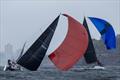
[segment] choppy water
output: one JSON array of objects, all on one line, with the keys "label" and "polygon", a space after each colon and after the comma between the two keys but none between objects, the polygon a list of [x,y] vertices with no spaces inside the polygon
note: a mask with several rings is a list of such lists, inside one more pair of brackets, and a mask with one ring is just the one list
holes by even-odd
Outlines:
[{"label": "choppy water", "polygon": [[79,68],[72,68],[71,70],[64,72],[66,71],[60,71],[56,69],[52,68],[40,68],[40,70],[38,71],[12,71],[14,72],[8,71],[0,71],[0,80],[120,80],[120,66],[113,66],[115,67],[110,66],[108,67],[106,68],[108,69],[102,70],[83,70]]}]

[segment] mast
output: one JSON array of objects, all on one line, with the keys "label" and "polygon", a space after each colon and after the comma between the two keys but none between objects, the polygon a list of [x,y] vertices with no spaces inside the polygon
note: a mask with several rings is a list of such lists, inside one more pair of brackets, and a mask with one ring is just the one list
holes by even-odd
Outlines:
[{"label": "mast", "polygon": [[17,63],[26,68],[33,71],[37,70],[41,63],[45,55],[50,43],[56,29],[60,15],[48,26],[48,27],[42,34],[31,46],[20,59],[19,59]]}]

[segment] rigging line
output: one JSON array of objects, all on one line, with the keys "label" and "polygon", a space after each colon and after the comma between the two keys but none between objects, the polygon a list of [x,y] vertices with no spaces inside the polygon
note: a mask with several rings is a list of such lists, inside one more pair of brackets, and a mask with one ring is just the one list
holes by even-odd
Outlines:
[{"label": "rigging line", "polygon": [[[34,39],[33,45],[36,41],[37,39],[38,41],[38,38],[40,42],[43,44],[39,47],[45,48],[43,49],[46,49],[46,46],[49,44],[45,44],[47,43],[43,41],[43,40],[47,40],[47,36],[50,36],[46,34],[44,36],[46,37],[42,40],[40,40],[39,37],[40,39],[40,35],[35,41]],[[45,29],[43,33],[47,30],[48,31],[53,33],[55,30],[51,28],[52,26],[51,25],[50,23],[50,25],[51,27],[48,27]],[[28,48],[28,49],[31,48],[31,44]],[[41,29],[40,30],[42,33]],[[41,33],[41,35],[42,35],[42,34]],[[26,49],[26,51],[27,51],[27,50]]]},{"label": "rigging line", "polygon": [[[49,44],[45,43],[48,41],[52,34],[55,35],[52,33],[56,31],[50,27],[49,27],[44,31],[49,30],[47,31],[52,32],[47,35],[45,33],[45,37],[42,42],[42,40],[39,40],[43,43],[42,44],[39,49],[43,48],[46,49],[50,46],[45,46]],[[36,56],[32,55],[32,56],[28,61],[28,62],[32,60],[30,59],[34,59],[33,58],[39,61],[39,60]]]},{"label": "rigging line", "polygon": [[35,38],[38,38],[40,36],[37,34],[42,34],[42,30],[40,29],[43,27],[39,27],[41,28],[36,30],[38,31],[36,31],[31,35],[28,36],[26,42],[27,42],[26,46],[24,50],[24,53],[27,51],[36,40]]},{"label": "rigging line", "polygon": [[[36,35],[34,34],[39,33],[39,30],[41,34],[49,27],[46,27],[43,31],[41,26],[40,29],[35,33],[32,35]],[[49,28],[52,32],[56,31],[50,27]],[[51,25],[50,23],[49,26]],[[32,38],[31,36],[30,38]]]},{"label": "rigging line", "polygon": [[[45,47],[49,45],[47,44],[45,44],[47,43],[41,40],[38,41],[42,42],[43,45],[41,46]],[[55,30],[54,30],[50,27],[49,26],[49,30],[53,32],[55,32]],[[47,35],[45,38],[45,41],[46,39],[48,35],[47,34],[44,35]],[[38,38],[39,38],[39,37],[38,36]]]},{"label": "rigging line", "polygon": [[42,31],[43,32],[41,28],[43,27],[40,27],[39,30],[35,31],[35,33],[34,33],[27,38],[27,40],[31,40],[31,38],[35,37],[32,35],[35,35],[40,32],[42,35]]},{"label": "rigging line", "polygon": [[[43,45],[42,46],[46,48],[47,45],[48,47],[48,44],[45,44],[47,43],[41,40],[38,41],[42,42]],[[49,26],[49,30],[53,32],[55,32],[55,30],[54,30],[50,27]],[[46,35],[47,35],[44,40],[48,40],[47,39],[49,35],[45,34]]]},{"label": "rigging line", "polygon": [[[31,34],[30,36],[26,41],[29,43],[25,45],[27,46],[26,49],[24,50],[25,52],[24,53],[33,45],[31,44],[35,44],[34,43],[42,34],[46,29],[43,31],[42,32],[42,28],[41,26],[39,30],[37,30],[37,33],[36,31],[33,35],[32,33],[33,36],[31,38]],[[43,41],[39,40],[45,45],[46,45]],[[39,34],[40,32],[40,35],[36,35],[37,34]],[[36,36],[34,36],[35,34]],[[35,38],[37,39],[34,39]]]},{"label": "rigging line", "polygon": [[17,62],[22,56],[24,52],[24,47],[25,49],[26,42],[25,42],[22,48],[21,52],[16,61]]}]

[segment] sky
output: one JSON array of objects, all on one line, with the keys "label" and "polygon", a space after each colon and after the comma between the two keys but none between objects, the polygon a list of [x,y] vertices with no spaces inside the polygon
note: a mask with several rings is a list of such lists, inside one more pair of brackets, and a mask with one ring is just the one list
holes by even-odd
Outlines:
[{"label": "sky", "polygon": [[[100,35],[94,26],[91,22],[87,17],[91,16],[101,18],[111,23],[115,31],[115,35],[120,34],[120,1],[118,0],[0,0],[0,51],[4,51],[4,46],[9,43],[13,45],[14,50],[16,50],[22,47],[25,42],[27,42],[26,49],[37,39],[37,37],[41,35],[41,34],[57,16],[61,13],[66,13],[70,15],[80,22],[81,23],[83,22],[84,16],[88,19],[87,20],[92,38],[99,39],[100,39]],[[64,39],[66,35],[68,29],[67,26],[67,20],[65,17],[61,16],[59,21],[58,26],[56,30],[51,43],[50,44],[50,48],[47,53],[48,54],[53,51],[59,46]]]}]

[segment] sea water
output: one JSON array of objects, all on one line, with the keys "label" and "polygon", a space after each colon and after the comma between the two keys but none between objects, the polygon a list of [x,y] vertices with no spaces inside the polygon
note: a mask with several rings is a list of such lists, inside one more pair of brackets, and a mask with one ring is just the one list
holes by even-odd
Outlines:
[{"label": "sea water", "polygon": [[30,71],[26,70],[22,71],[2,71],[2,69],[1,67],[0,74],[0,80],[120,80],[120,66],[107,66],[105,70],[89,70],[89,69],[87,70],[83,68],[79,67],[75,67],[67,71],[61,71],[57,69],[49,67],[40,68],[38,71]]}]

